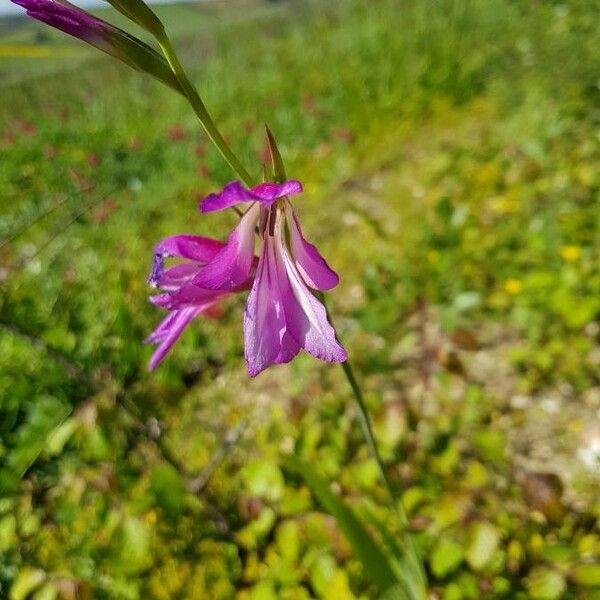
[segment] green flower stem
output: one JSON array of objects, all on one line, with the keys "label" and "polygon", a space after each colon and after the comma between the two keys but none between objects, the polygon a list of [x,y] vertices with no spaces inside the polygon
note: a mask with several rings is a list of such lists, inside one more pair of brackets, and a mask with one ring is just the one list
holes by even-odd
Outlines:
[{"label": "green flower stem", "polygon": [[248,187],[254,186],[254,180],[235,155],[226,142],[216,126],[198,93],[188,78],[182,65],[178,58],[169,38],[164,30],[157,37],[158,42],[165,57],[174,73],[179,81],[184,92],[188,100],[210,139],[217,148],[225,160],[234,171]]},{"label": "green flower stem", "polygon": [[[395,496],[388,478],[385,471],[378,447],[374,437],[372,426],[364,400],[362,392],[354,374],[354,371],[348,359],[340,364],[352,390],[356,400],[359,410],[359,421],[367,444],[379,470],[381,478],[385,486],[390,497],[394,500]],[[408,519],[400,503],[399,516],[402,527],[408,526]]]},{"label": "green flower stem", "polygon": [[426,585],[426,578],[421,560],[412,536],[407,530],[409,524],[407,516],[401,501],[396,502],[396,496],[388,479],[374,435],[371,422],[361,389],[355,376],[351,363],[347,359],[341,366],[352,390],[359,409],[359,419],[363,434],[372,456],[376,463],[382,480],[390,497],[399,519],[400,524],[406,535],[406,550],[412,573],[416,580],[417,586],[425,595]]},{"label": "green flower stem", "polygon": [[[392,504],[398,517],[399,523],[405,535],[405,547],[407,562],[406,566],[410,571],[411,586],[415,597],[424,600],[427,596],[427,580],[422,561],[412,535],[408,530],[409,522],[401,500],[397,502],[395,493],[386,474],[377,443],[374,436],[371,422],[362,391],[348,359],[340,365],[351,388],[359,410],[359,419],[363,434],[372,456],[378,468],[380,476],[388,493]],[[333,323],[323,292],[317,292],[316,296],[323,303],[329,321]]]}]

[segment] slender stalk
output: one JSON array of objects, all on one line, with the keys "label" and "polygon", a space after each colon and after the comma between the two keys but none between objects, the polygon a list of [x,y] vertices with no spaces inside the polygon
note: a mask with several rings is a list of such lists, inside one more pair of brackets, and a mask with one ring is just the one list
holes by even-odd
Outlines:
[{"label": "slender stalk", "polygon": [[[396,502],[396,496],[386,474],[377,443],[374,436],[371,422],[362,391],[349,360],[340,364],[355,397],[359,411],[359,418],[364,437],[372,456],[376,463],[382,480],[398,517],[399,523],[405,534],[405,546],[407,561],[407,567],[411,573],[411,590],[416,598],[425,600],[427,593],[427,580],[422,561],[411,533],[407,531],[409,523],[402,502]],[[318,291],[317,296],[323,304],[329,321],[333,322],[323,293]]]},{"label": "slender stalk", "polygon": [[[382,480],[393,502],[395,499],[395,495],[385,471],[378,447],[375,440],[370,419],[360,387],[357,381],[352,367],[348,359],[341,366],[353,392],[359,409],[359,420],[364,436],[373,458],[377,464],[380,474]],[[408,526],[408,520],[401,504],[398,511],[402,527]]]},{"label": "slender stalk", "polygon": [[410,561],[411,570],[417,579],[419,586],[424,593],[426,586],[426,578],[421,560],[412,536],[406,529],[409,523],[402,502],[396,502],[396,496],[386,474],[379,450],[374,436],[371,422],[361,389],[350,363],[347,359],[341,366],[352,390],[359,409],[359,418],[363,434],[372,456],[378,467],[380,475],[396,511],[401,526],[405,531],[407,556]]},{"label": "slender stalk", "polygon": [[248,187],[254,186],[254,180],[232,151],[216,126],[198,93],[188,78],[167,34],[163,30],[157,39],[163,53],[171,68],[179,81],[188,100],[210,139],[220,152],[224,159]]}]

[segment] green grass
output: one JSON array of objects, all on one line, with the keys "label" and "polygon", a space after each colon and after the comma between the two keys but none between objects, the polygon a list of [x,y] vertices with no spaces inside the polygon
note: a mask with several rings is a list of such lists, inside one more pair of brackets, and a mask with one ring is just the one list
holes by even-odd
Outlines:
[{"label": "green grass", "polygon": [[[600,40],[596,2],[541,3],[471,0],[410,2],[345,0],[333,3],[283,2],[268,6],[205,8],[195,24],[187,7],[170,7],[165,15],[208,106],[251,172],[259,174],[264,121],[275,131],[290,175],[303,181],[307,191],[296,203],[305,232],[342,276],[328,303],[363,384],[391,480],[405,491],[404,501],[437,598],[597,598],[599,548],[598,470],[579,457],[597,436],[600,293],[600,144],[598,119]],[[3,87],[0,108],[0,240],[24,231],[0,249],[0,598],[39,575],[38,591],[77,587],[80,594],[100,598],[369,598],[375,595],[338,530],[280,458],[291,450],[315,466],[362,515],[371,510],[395,528],[373,465],[361,438],[350,393],[339,369],[304,357],[249,381],[242,358],[241,297],[228,302],[219,320],[200,320],[189,329],[156,373],[145,372],[151,349],[141,343],[161,317],[146,299],[152,247],[164,236],[183,231],[225,237],[234,215],[200,216],[196,200],[232,178],[183,101],[139,75],[99,57],[78,66],[58,61],[62,76],[49,75]],[[241,422],[245,427],[198,495],[186,491],[186,481],[210,465],[223,440]],[[157,419],[162,433],[158,444],[139,430],[155,431]]]}]

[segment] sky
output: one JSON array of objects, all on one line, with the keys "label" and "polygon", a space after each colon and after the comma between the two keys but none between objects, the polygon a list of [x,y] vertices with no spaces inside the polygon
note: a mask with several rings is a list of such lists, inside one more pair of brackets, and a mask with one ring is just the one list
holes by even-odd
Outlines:
[{"label": "sky", "polygon": [[[0,15],[14,14],[23,13],[24,11],[20,6],[15,5],[9,0],[0,0]],[[106,2],[99,0],[72,0],[74,3],[83,8],[106,6]],[[149,4],[160,4],[168,2],[175,2],[181,0],[147,0]]]}]

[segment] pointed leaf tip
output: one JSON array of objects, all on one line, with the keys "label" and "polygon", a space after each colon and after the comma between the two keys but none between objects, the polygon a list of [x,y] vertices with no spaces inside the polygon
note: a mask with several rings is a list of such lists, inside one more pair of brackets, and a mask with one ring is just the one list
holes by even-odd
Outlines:
[{"label": "pointed leaf tip", "polygon": [[281,155],[274,137],[269,127],[265,123],[265,129],[270,152],[271,156],[273,169],[276,182],[283,183],[286,179],[285,167]]},{"label": "pointed leaf tip", "polygon": [[160,37],[164,32],[164,26],[158,17],[143,0],[107,0],[112,6],[126,17],[156,37]]}]

